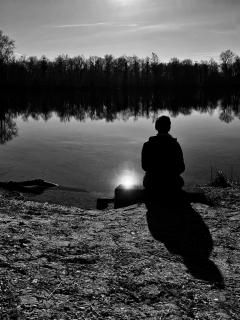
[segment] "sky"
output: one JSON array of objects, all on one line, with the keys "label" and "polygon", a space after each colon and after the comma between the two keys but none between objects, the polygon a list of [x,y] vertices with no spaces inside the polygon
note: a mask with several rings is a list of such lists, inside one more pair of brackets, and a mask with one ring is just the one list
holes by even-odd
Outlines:
[{"label": "sky", "polygon": [[67,54],[71,56],[81,55],[87,56],[103,56],[107,54],[112,54],[116,57],[123,55],[136,55],[140,57],[151,56],[152,52],[156,53],[162,61],[168,61],[174,57],[181,59],[189,58],[195,61],[208,60],[212,57],[217,60],[222,51],[229,49],[240,55],[240,0],[0,0],[0,29],[11,38],[15,40],[16,50],[16,55],[39,56],[46,55],[50,60],[61,54]]}]

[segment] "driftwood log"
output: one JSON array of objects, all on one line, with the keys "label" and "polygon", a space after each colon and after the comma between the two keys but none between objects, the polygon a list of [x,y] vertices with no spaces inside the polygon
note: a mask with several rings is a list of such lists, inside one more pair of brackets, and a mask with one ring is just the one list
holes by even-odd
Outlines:
[{"label": "driftwood log", "polygon": [[24,193],[27,193],[40,194],[46,190],[46,189],[54,187],[58,187],[58,185],[54,183],[49,182],[41,179],[37,179],[33,180],[30,180],[18,182],[11,181],[7,182],[0,182],[0,187],[9,191],[16,191]]},{"label": "driftwood log", "polygon": [[[139,203],[145,203],[148,201],[148,197],[146,193],[145,189],[139,186],[135,186],[131,188],[126,188],[120,184],[115,190],[114,194],[114,198],[103,198],[97,199],[97,209],[102,210],[106,209],[109,204],[113,203],[115,209],[125,207]],[[200,203],[209,205],[213,204],[211,200],[199,188],[197,189],[191,188],[189,191],[181,190],[178,196],[178,200],[190,203]],[[167,201],[173,198],[175,202],[175,195],[169,195]]]}]

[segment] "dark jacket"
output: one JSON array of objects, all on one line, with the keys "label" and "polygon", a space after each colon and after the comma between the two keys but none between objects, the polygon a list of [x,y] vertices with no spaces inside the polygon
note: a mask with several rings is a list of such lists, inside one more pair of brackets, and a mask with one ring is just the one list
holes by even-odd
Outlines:
[{"label": "dark jacket", "polygon": [[146,172],[145,179],[145,186],[151,184],[165,185],[174,183],[180,179],[183,179],[179,176],[185,171],[185,167],[182,150],[179,144],[176,139],[169,134],[159,134],[149,138],[148,142],[144,143],[142,151],[142,169]]}]

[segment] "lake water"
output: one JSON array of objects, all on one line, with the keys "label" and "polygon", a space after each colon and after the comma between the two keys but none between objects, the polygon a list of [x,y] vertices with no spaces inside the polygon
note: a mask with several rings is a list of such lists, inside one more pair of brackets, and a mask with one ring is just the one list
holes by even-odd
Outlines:
[{"label": "lake water", "polygon": [[36,200],[64,203],[88,207],[93,207],[97,197],[108,196],[112,195],[115,187],[129,176],[137,183],[141,183],[143,175],[140,162],[142,145],[150,136],[155,135],[154,122],[158,115],[170,115],[172,122],[171,134],[177,138],[182,147],[186,166],[186,170],[183,176],[187,185],[203,184],[209,182],[211,167],[222,170],[229,176],[234,176],[236,180],[240,175],[240,111],[239,96],[230,96],[222,98],[217,96],[212,99],[200,98],[194,101],[181,99],[168,100],[169,95],[155,99],[154,95],[145,99],[137,96],[113,99],[103,97],[97,101],[77,95],[74,101],[59,96],[54,105],[55,98],[53,93],[50,98],[31,97],[17,98],[5,98],[1,104],[0,125],[1,142],[0,147],[0,181],[17,181],[41,178],[69,187],[84,189],[88,193],[76,192],[49,191]]}]

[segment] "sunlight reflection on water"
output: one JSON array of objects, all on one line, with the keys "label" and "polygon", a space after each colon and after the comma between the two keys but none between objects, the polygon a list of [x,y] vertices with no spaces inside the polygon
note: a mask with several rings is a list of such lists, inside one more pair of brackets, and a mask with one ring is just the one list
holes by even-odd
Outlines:
[{"label": "sunlight reflection on water", "polygon": [[116,179],[117,185],[121,185],[125,188],[128,189],[140,183],[140,180],[136,172],[135,172],[131,170],[124,170],[118,178]]}]

